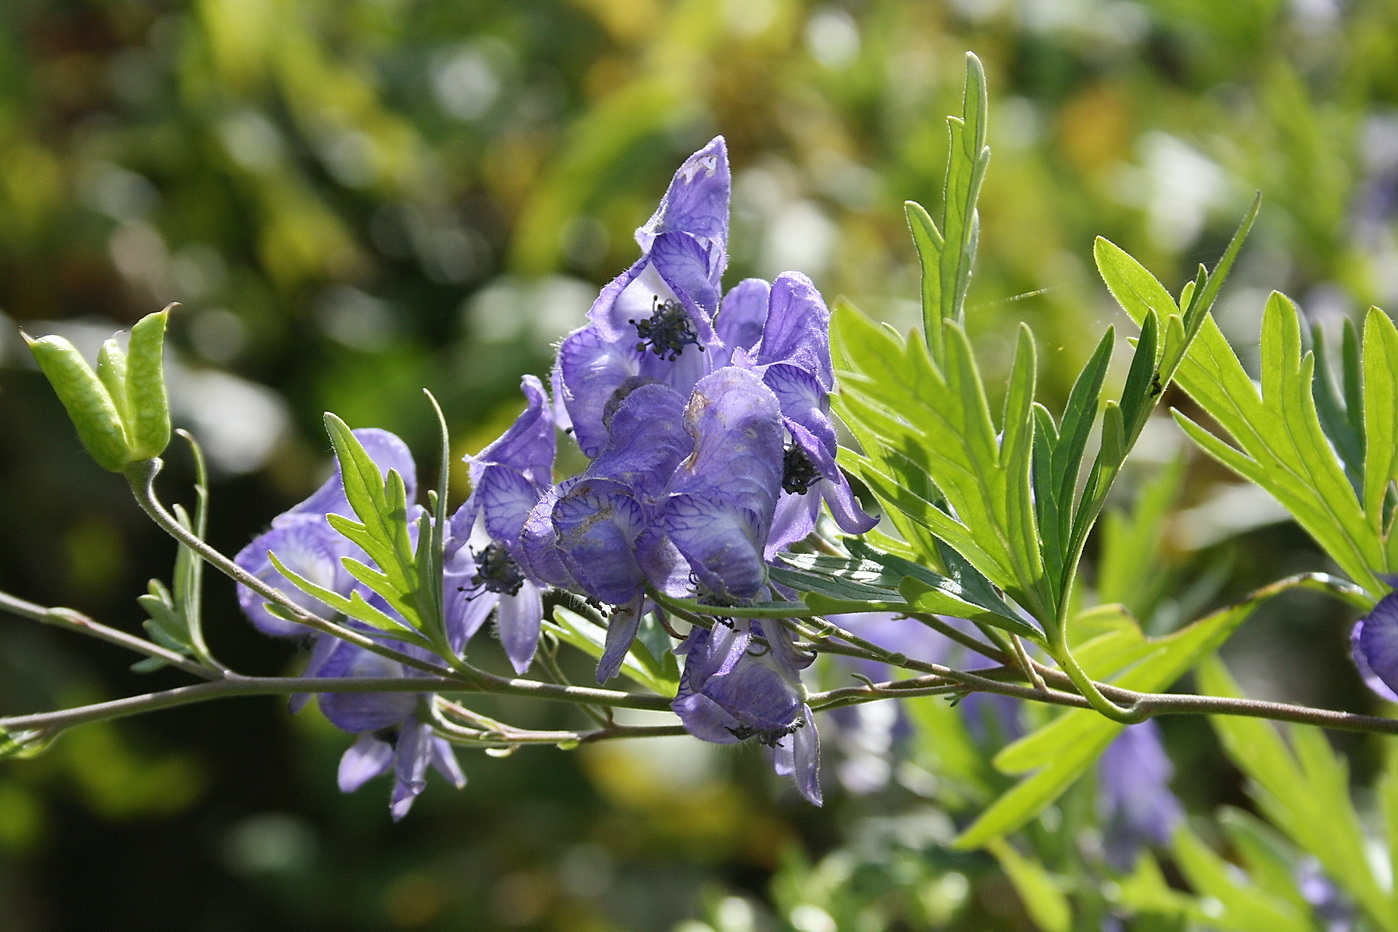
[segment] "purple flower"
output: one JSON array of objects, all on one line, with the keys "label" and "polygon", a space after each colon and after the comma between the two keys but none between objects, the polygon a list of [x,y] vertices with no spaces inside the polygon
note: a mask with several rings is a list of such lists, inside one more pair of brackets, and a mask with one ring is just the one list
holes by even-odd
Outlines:
[{"label": "purple flower", "polygon": [[[731,623],[717,623],[712,629],[696,628],[676,651],[686,657],[678,694],[671,706],[691,735],[716,743],[729,744],[751,739],[773,748],[777,773],[793,776],[801,793],[816,806],[823,802],[819,782],[819,738],[798,672],[811,661],[799,655],[781,623],[773,623],[766,628],[758,621],[736,620]],[[766,638],[767,644],[756,644],[753,638]]]},{"label": "purple flower", "polygon": [[1128,872],[1133,866],[1139,849],[1149,844],[1166,844],[1183,815],[1180,803],[1169,787],[1173,767],[1161,744],[1159,727],[1154,721],[1148,720],[1128,727],[1107,748],[1098,763],[1099,794],[1098,810],[1103,828],[1105,860],[1117,871]]},{"label": "purple flower", "polygon": [[860,508],[842,471],[836,466],[837,436],[830,414],[829,393],[835,385],[829,345],[830,312],[810,279],[800,273],[786,272],[770,285],[756,278],[743,281],[726,295],[715,327],[723,345],[721,360],[730,355],[734,364],[753,367],[778,397],[788,438],[784,451],[782,493],[766,550],[767,559],[813,532],[821,501],[827,502],[838,526],[848,533],[865,533],[878,523]]},{"label": "purple flower", "polygon": [[451,518],[445,554],[470,603],[462,618],[467,638],[473,634],[495,608],[502,645],[515,670],[521,673],[528,669],[537,647],[543,617],[542,580],[531,576],[521,536],[530,513],[551,486],[555,446],[554,425],[546,392],[537,377],[526,376],[521,387],[528,401],[526,411],[496,440],[475,457],[468,457],[472,487],[471,496]]},{"label": "purple flower", "polygon": [[1355,624],[1351,638],[1353,658],[1366,684],[1376,693],[1389,702],[1398,702],[1398,592],[1391,592],[1380,600],[1371,612]]},{"label": "purple flower", "polygon": [[[395,777],[391,800],[391,814],[396,821],[406,815],[416,797],[426,788],[426,768],[430,765],[459,789],[466,783],[451,745],[418,720],[417,711],[421,702],[430,700],[430,695],[415,693],[366,692],[362,693],[321,693],[317,699],[322,712],[333,725],[359,737],[342,757],[339,769],[339,785],[342,792],[353,792],[370,779],[392,769]],[[335,638],[325,637],[318,641],[305,675],[323,677],[398,677],[410,674],[400,663]],[[424,656],[424,652],[398,642],[388,642],[399,650]],[[292,705],[297,711],[307,697],[301,696]]]},{"label": "purple flower", "polygon": [[719,344],[711,323],[718,307],[720,281],[726,262],[729,191],[731,186],[725,141],[718,136],[682,164],[656,212],[635,234],[642,253],[638,261],[604,288],[588,313],[589,323],[566,338],[560,347],[554,377],[555,390],[582,451],[590,457],[597,455],[608,439],[604,413],[615,391],[629,378],[640,377],[665,383],[686,396],[695,383],[714,367],[709,352]]},{"label": "purple flower", "polygon": [[[267,557],[273,551],[290,570],[330,590],[347,597],[355,587],[368,592],[344,569],[343,557],[367,560],[365,553],[328,525],[327,513],[356,518],[346,498],[338,461],[334,473],[312,496],[272,520],[271,529],[253,540],[236,555],[234,562],[241,568],[286,594],[293,601],[314,613],[329,614],[326,606],[281,575]],[[392,469],[402,477],[410,503],[416,495],[416,469],[409,449],[396,435],[380,429],[361,429],[353,432],[385,476]],[[244,585],[237,586],[241,609],[258,629],[272,636],[303,637],[313,633],[306,626],[275,616],[265,608],[265,599]]]}]

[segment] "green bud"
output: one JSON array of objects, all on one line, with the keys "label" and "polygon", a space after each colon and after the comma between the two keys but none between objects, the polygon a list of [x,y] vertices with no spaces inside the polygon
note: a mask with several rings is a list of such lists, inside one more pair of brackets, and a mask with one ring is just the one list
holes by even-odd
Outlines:
[{"label": "green bud", "polygon": [[171,424],[163,364],[164,339],[169,310],[176,305],[170,305],[161,311],[144,317],[132,328],[126,363],[126,403],[124,412],[134,459],[149,459],[160,455],[170,443]]},{"label": "green bud", "polygon": [[53,387],[75,427],[82,443],[94,460],[104,469],[120,473],[127,464],[138,458],[132,454],[122,417],[109,391],[71,342],[62,337],[47,336],[35,341],[26,334],[25,338],[40,368]]},{"label": "green bud", "polygon": [[97,376],[107,390],[124,422],[128,422],[129,414],[127,407],[126,387],[127,359],[125,351],[114,336],[105,341],[99,353],[96,369]]}]

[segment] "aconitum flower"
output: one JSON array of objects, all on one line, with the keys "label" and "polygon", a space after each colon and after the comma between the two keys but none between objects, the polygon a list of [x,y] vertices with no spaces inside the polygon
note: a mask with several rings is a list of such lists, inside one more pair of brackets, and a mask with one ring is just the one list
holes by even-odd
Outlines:
[{"label": "aconitum flower", "polygon": [[[368,780],[390,770],[395,774],[390,806],[394,821],[403,818],[426,785],[426,771],[430,765],[459,789],[466,783],[451,745],[416,718],[420,703],[431,700],[429,695],[414,693],[365,692],[361,693],[322,693],[317,699],[322,712],[333,725],[359,737],[341,758],[338,780],[342,793],[354,792]],[[323,677],[398,677],[410,674],[400,663],[335,638],[325,637],[319,641],[305,675]],[[424,656],[420,651],[399,642],[385,642],[403,651]]]},{"label": "aconitum flower", "polygon": [[529,668],[537,647],[543,616],[541,581],[530,576],[521,540],[527,516],[551,486],[555,446],[554,425],[546,393],[537,377],[526,376],[521,387],[528,401],[526,409],[504,434],[476,456],[467,458],[472,485],[471,496],[451,518],[445,558],[458,564],[457,574],[468,581],[461,587],[469,600],[463,623],[466,637],[472,635],[495,609],[502,646],[515,669],[521,673]]},{"label": "aconitum flower", "polygon": [[588,324],[566,337],[560,347],[553,379],[556,399],[584,454],[595,457],[608,440],[604,414],[616,390],[629,378],[640,377],[669,385],[684,396],[714,365],[709,357],[718,344],[712,321],[718,309],[720,282],[726,264],[728,205],[731,183],[725,141],[718,136],[682,164],[654,215],[634,235],[643,253],[636,263],[603,288],[588,314]]},{"label": "aconitum flower", "polygon": [[[680,686],[672,707],[690,734],[713,743],[730,744],[751,739],[774,749],[777,773],[793,776],[800,792],[815,806],[823,803],[819,781],[819,738],[798,672],[811,661],[800,655],[781,624],[736,619],[730,623],[718,622],[712,629],[696,628],[675,652],[686,656]],[[753,638],[765,638],[763,645],[755,642]]]},{"label": "aconitum flower", "polygon": [[[395,819],[402,819],[425,786],[425,773],[430,764],[459,788],[465,782],[450,745],[417,720],[416,711],[427,695],[407,692],[321,693],[317,699],[322,711],[335,726],[359,737],[342,758],[338,782],[343,792],[352,792],[369,779],[392,768],[396,774],[390,810]],[[353,517],[338,467],[334,475],[309,498],[273,520],[271,528],[238,553],[235,562],[312,611],[326,611],[326,606],[295,587],[273,567],[267,553],[272,551],[289,569],[346,598],[357,590],[379,609],[393,615],[391,607],[347,573],[341,558],[348,556],[367,562],[367,556],[328,524],[327,513]],[[266,610],[262,597],[240,585],[240,604],[251,621],[265,633],[284,636],[311,635],[313,649],[304,675],[311,677],[402,677],[410,674],[400,663],[336,638],[281,619]],[[409,502],[416,494],[415,466],[406,445],[394,435],[382,430],[366,429],[353,432],[383,474],[395,469],[403,479]],[[447,560],[444,588],[448,641],[458,651],[465,641],[468,602],[455,590],[454,583],[467,571],[460,557]],[[385,645],[427,659],[425,651],[396,641],[384,640]],[[292,698],[292,712],[299,711],[311,697],[301,694]],[[353,621],[347,623],[371,637],[378,633]]]},{"label": "aconitum flower", "polygon": [[735,365],[752,367],[778,398],[788,439],[784,448],[782,494],[766,549],[767,559],[813,532],[822,500],[827,503],[838,526],[849,534],[865,533],[878,523],[860,508],[841,469],[836,465],[837,436],[830,414],[829,393],[835,386],[829,344],[830,312],[809,277],[787,271],[770,284],[754,278],[741,282],[726,295],[715,328],[723,344],[721,359],[731,358]]},{"label": "aconitum flower", "polygon": [[[329,610],[320,601],[296,587],[272,565],[267,553],[272,552],[293,572],[329,590],[347,597],[354,588],[369,592],[347,572],[342,561],[345,556],[367,561],[366,554],[330,526],[325,516],[333,514],[356,518],[346,498],[338,461],[334,473],[312,496],[272,520],[271,529],[253,540],[236,555],[234,562],[241,568],[287,595],[291,600],[310,611],[324,614]],[[410,503],[416,494],[416,470],[410,451],[398,436],[380,429],[362,429],[352,432],[385,476],[392,469],[402,477]],[[314,632],[301,624],[278,617],[265,608],[265,599],[247,586],[237,586],[241,609],[258,629],[269,635],[302,638]]]},{"label": "aconitum flower", "polygon": [[1376,693],[1389,702],[1398,702],[1398,592],[1391,592],[1382,598],[1370,613],[1355,624],[1351,637],[1353,657],[1366,684]]}]

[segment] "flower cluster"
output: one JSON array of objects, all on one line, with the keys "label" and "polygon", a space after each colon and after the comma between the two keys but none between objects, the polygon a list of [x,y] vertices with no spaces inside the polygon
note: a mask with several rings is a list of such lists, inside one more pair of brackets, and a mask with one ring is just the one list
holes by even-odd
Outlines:
[{"label": "flower cluster", "polygon": [[[532,375],[523,381],[527,409],[502,436],[468,461],[473,489],[446,529],[446,600],[453,646],[459,650],[493,613],[504,651],[518,673],[529,669],[540,637],[546,591],[561,588],[609,609],[608,631],[596,677],[604,682],[617,674],[646,614],[664,615],[654,596],[696,598],[704,604],[733,607],[770,599],[767,563],[813,532],[823,502],[843,531],[862,534],[877,522],[861,509],[836,462],[837,440],[827,398],[834,385],[829,343],[829,310],[808,277],[790,271],[771,281],[745,279],[723,295],[720,281],[726,265],[730,175],[725,144],[720,136],[690,157],[680,168],[655,214],[637,232],[639,260],[600,291],[583,326],[561,341],[549,391]],[[819,804],[818,739],[799,673],[808,662],[783,623],[715,617],[710,628],[697,625],[675,648],[685,667],[673,708],[692,735],[721,744],[752,740],[773,748],[778,772],[792,774],[805,798]],[[397,759],[396,810],[418,790],[428,761],[456,780],[460,775],[442,741],[416,729],[417,696],[349,694],[319,701],[332,722],[361,736],[342,768],[342,785],[351,788]],[[274,522],[272,529],[239,554],[239,564],[309,605],[272,567],[266,553],[273,549],[289,568],[339,594],[359,586],[341,563],[355,548],[326,525],[325,515],[347,507],[334,478],[321,491]],[[384,675],[390,662],[348,645],[320,642],[312,663],[320,675]],[[409,477],[412,459],[392,435],[366,431],[360,437],[379,466]],[[588,463],[579,474],[554,482],[556,427],[571,433]],[[245,591],[242,604],[252,621],[269,634],[296,634],[302,629],[267,612],[256,595]]]},{"label": "flower cluster", "polygon": [[[395,819],[401,819],[424,788],[429,764],[459,788],[466,783],[450,745],[419,719],[419,706],[424,697],[411,693],[323,693],[318,700],[321,710],[335,726],[359,737],[341,759],[338,782],[343,792],[352,792],[371,778],[392,770],[395,777],[390,810]],[[379,610],[393,614],[382,598],[350,574],[344,564],[345,557],[369,563],[367,555],[330,525],[327,515],[354,517],[339,469],[310,497],[273,520],[271,529],[254,540],[234,557],[237,565],[311,611],[323,609],[319,602],[286,579],[271,562],[272,553],[292,572],[346,598],[356,591]],[[243,611],[258,629],[269,635],[301,639],[310,636],[312,649],[305,675],[320,677],[399,677],[407,674],[402,664],[328,634],[317,633],[271,612],[260,595],[240,584],[237,594]],[[397,436],[376,428],[353,432],[383,473],[396,472],[403,480],[409,502],[416,491],[416,468],[408,448]],[[464,599],[452,597],[452,582],[460,576],[456,567],[448,567],[445,583],[447,633],[454,649],[464,645],[469,604]],[[383,643],[402,652],[427,658],[426,651],[386,638]],[[309,698],[303,695],[293,698],[292,711],[299,710]]]}]

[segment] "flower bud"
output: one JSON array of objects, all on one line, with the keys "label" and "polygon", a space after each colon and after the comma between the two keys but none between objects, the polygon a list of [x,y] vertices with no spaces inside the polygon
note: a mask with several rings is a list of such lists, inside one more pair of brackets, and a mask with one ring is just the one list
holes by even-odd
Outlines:
[{"label": "flower bud", "polygon": [[69,340],[53,335],[36,340],[24,335],[37,362],[56,391],[89,454],[105,469],[119,473],[131,462],[154,458],[164,451],[170,440],[171,427],[163,367],[163,342],[170,307],[145,317],[133,327],[127,352],[112,338],[103,344],[95,372]]},{"label": "flower bud", "polygon": [[118,472],[135,459],[131,452],[122,417],[108,390],[71,342],[62,337],[48,336],[35,340],[24,336],[41,370],[50,382],[69,415],[85,448],[102,469]]},{"label": "flower bud", "polygon": [[160,455],[170,443],[171,426],[163,363],[164,339],[168,316],[171,305],[138,321],[132,329],[126,363],[126,403],[124,412],[132,453],[135,459],[149,459]]}]

